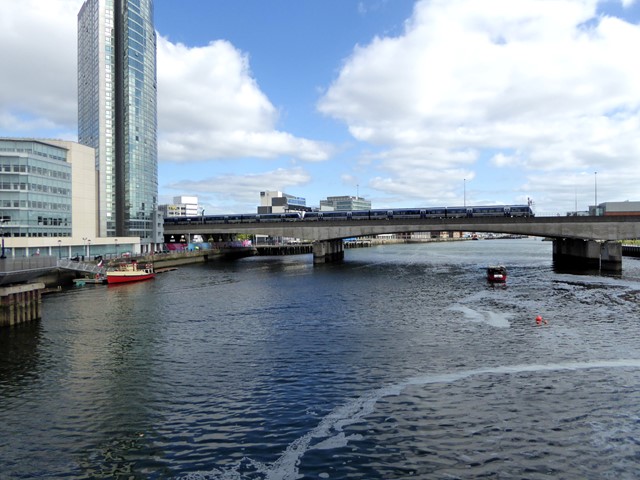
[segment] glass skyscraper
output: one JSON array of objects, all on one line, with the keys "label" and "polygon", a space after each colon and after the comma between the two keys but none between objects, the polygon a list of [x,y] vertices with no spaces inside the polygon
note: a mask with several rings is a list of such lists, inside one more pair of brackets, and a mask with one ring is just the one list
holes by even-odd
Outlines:
[{"label": "glass skyscraper", "polygon": [[86,0],[78,15],[78,137],[79,143],[95,148],[98,175],[99,223],[100,235],[109,237],[128,236],[140,237],[142,245],[152,242],[158,191],[157,168],[157,89],[156,66],[156,35],[153,22],[153,0]]}]

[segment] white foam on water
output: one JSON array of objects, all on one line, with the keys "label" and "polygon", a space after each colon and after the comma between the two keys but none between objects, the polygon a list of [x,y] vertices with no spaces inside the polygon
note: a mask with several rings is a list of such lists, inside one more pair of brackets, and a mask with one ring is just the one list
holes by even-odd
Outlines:
[{"label": "white foam on water", "polygon": [[477,310],[458,304],[454,304],[448,308],[448,310],[462,313],[465,320],[475,323],[483,323],[496,328],[506,328],[510,327],[509,318],[513,315],[504,313],[485,310]]},{"label": "white foam on water", "polygon": [[[640,368],[640,359],[621,359],[584,362],[572,362],[552,364],[538,364],[501,366],[432,375],[415,376],[393,385],[371,391],[333,410],[321,420],[317,427],[292,442],[278,459],[272,465],[262,465],[247,459],[266,480],[292,480],[301,478],[298,469],[299,463],[306,452],[313,450],[347,446],[350,440],[362,439],[361,435],[346,436],[343,431],[343,427],[356,423],[366,416],[374,412],[376,403],[386,397],[400,395],[406,387],[445,383],[451,383],[480,375],[504,375],[569,370],[630,368]],[[189,478],[241,479],[244,477],[234,469],[219,476],[218,472],[213,472],[189,475]]]}]

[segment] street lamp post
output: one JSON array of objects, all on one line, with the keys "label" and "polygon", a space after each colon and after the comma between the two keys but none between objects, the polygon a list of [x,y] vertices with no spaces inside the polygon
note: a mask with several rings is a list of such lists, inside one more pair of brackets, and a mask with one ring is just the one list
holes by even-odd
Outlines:
[{"label": "street lamp post", "polygon": [[118,241],[119,240],[115,239],[115,255],[117,259],[118,253]]},{"label": "street lamp post", "polygon": [[594,186],[595,204],[595,210],[597,216],[597,208],[598,204],[597,197],[597,172],[598,171],[594,172]]},{"label": "street lamp post", "polygon": [[464,191],[463,196],[464,194],[464,206],[466,209],[466,177],[464,180]]},{"label": "street lamp post", "polygon": [[86,240],[88,241],[87,252],[87,256],[90,260],[90,253],[91,239]]},{"label": "street lamp post", "polygon": [[56,242],[58,242],[58,247],[59,259],[61,259],[61,241],[60,239]]},{"label": "street lamp post", "polygon": [[0,259],[4,259],[6,258],[5,251],[5,239],[4,224],[7,220],[8,219],[3,219],[1,220],[0,221],[0,234],[2,237],[1,242],[1,244],[2,242]]}]

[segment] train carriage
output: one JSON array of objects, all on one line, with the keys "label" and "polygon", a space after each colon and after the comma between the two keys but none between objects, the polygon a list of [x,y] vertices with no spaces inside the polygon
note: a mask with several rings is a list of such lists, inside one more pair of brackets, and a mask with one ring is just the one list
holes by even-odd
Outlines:
[{"label": "train carriage", "polygon": [[303,218],[301,212],[287,212],[283,213],[260,214],[255,216],[255,220],[258,222],[276,222],[297,221]]}]

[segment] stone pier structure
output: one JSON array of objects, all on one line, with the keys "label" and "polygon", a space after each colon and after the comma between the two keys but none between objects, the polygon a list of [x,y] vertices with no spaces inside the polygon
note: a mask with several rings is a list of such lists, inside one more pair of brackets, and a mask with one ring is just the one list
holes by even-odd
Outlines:
[{"label": "stone pier structure", "polygon": [[558,267],[580,270],[599,270],[611,272],[620,272],[622,269],[622,245],[618,242],[607,241],[601,242],[593,240],[574,239],[570,238],[566,239],[557,239],[553,240],[553,261]]},{"label": "stone pier structure", "polygon": [[344,247],[342,239],[338,239],[334,240],[317,241],[313,242],[313,263],[316,264],[339,262],[344,259]]},{"label": "stone pier structure", "polygon": [[12,326],[31,321],[41,319],[41,294],[45,286],[43,283],[33,283],[31,284],[22,284],[4,287],[0,287],[0,327]]}]

